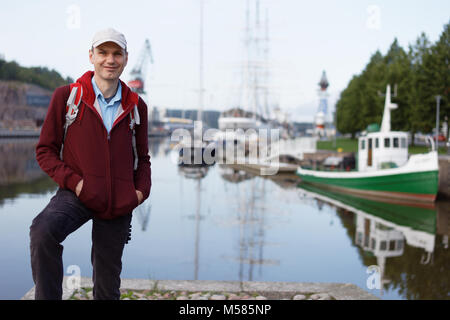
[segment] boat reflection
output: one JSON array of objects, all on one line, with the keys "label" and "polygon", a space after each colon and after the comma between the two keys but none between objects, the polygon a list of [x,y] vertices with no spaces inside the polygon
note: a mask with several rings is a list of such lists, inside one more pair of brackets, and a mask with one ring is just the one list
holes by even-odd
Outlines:
[{"label": "boat reflection", "polygon": [[202,213],[202,180],[207,176],[210,166],[204,165],[188,165],[178,164],[178,171],[179,175],[187,179],[191,179],[196,180],[196,188],[195,193],[196,195],[195,210],[194,214],[188,215],[188,218],[195,220],[195,228],[194,251],[194,261],[193,279],[198,281],[199,277],[200,246],[201,225],[201,221],[206,217]]},{"label": "boat reflection", "polygon": [[133,217],[136,217],[140,226],[142,231],[146,231],[149,221],[152,207],[151,202],[151,198],[149,198],[136,208],[134,209],[133,213]]},{"label": "boat reflection", "polygon": [[[422,289],[415,291],[414,286],[407,282],[415,278],[417,282],[415,285],[430,286],[430,280],[418,280],[433,270],[438,269],[437,276],[441,284],[447,282],[444,287],[448,288],[448,271],[442,272],[442,262],[448,265],[448,236],[449,230],[444,228],[437,229],[437,219],[449,222],[449,212],[443,208],[448,207],[448,203],[430,207],[408,206],[371,200],[319,188],[310,184],[302,183],[298,185],[301,197],[307,196],[315,198],[318,202],[325,203],[338,208],[337,212],[343,214],[342,219],[345,224],[347,213],[353,213],[353,225],[348,232],[353,235],[354,244],[358,246],[362,258],[366,266],[376,265],[378,269],[381,296],[388,288],[402,287],[407,297],[417,299],[418,292],[426,292]],[[418,299],[439,298],[445,297],[448,293],[434,292]],[[434,258],[436,254],[440,257],[438,266]],[[440,235],[436,232],[440,230]]]},{"label": "boat reflection", "polygon": [[208,173],[209,166],[178,166],[178,173],[188,179],[192,179],[197,180],[205,178]]},{"label": "boat reflection", "polygon": [[258,169],[253,169],[248,166],[244,165],[236,164],[222,164],[218,166],[221,168],[221,175],[223,179],[229,182],[237,183],[257,177],[272,181],[283,189],[295,189],[301,180],[301,178],[295,174],[289,173],[280,173],[272,175],[261,175],[261,171]]},{"label": "boat reflection", "polygon": [[218,166],[221,177],[225,180],[232,183],[239,183],[244,181],[249,180],[255,177],[255,175],[246,171],[243,169],[237,168],[231,165],[223,164],[219,164]]}]

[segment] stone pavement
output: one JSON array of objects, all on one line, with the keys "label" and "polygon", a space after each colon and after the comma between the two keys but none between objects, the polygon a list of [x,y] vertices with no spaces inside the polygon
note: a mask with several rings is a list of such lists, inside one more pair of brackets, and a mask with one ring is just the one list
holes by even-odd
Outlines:
[{"label": "stone pavement", "polygon": [[[192,280],[158,280],[136,279],[122,279],[121,285],[122,299],[127,300],[287,300],[378,300],[379,298],[352,284],[332,283],[308,283],[286,282],[256,282]],[[91,279],[82,277],[80,283],[80,290],[68,289],[67,283],[68,277],[64,277],[63,299],[87,300],[92,299],[92,290],[93,284]],[[34,287],[24,295],[21,300],[34,300]]]}]

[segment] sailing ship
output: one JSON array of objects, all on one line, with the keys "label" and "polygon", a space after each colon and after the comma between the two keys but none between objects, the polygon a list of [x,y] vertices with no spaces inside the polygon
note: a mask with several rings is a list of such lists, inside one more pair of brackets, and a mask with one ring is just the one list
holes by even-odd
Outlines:
[{"label": "sailing ship", "polygon": [[244,41],[246,57],[245,62],[242,66],[240,93],[235,97],[238,97],[238,106],[222,112],[218,120],[219,131],[215,139],[221,144],[232,143],[235,145],[258,140],[257,130],[268,126],[269,121],[267,115],[263,117],[263,107],[268,114],[268,18],[262,23],[260,16],[260,8],[259,0],[256,0],[254,10],[251,10],[250,0],[247,1],[246,16],[245,41]]}]

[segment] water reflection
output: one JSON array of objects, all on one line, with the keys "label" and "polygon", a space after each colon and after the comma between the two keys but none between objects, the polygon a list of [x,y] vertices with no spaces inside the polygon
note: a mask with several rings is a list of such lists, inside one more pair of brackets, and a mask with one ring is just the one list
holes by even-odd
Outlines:
[{"label": "water reflection", "polygon": [[37,141],[36,139],[0,139],[0,205],[3,205],[5,199],[13,199],[23,193],[36,194],[43,194],[47,192],[55,190],[57,186],[39,167],[35,158],[35,148]]},{"label": "water reflection", "polygon": [[209,168],[208,166],[178,166],[178,170],[179,174],[185,177],[185,178],[197,180],[203,179],[207,175]]},{"label": "water reflection", "polygon": [[268,201],[266,187],[266,180],[258,178],[256,173],[249,171],[244,167],[226,164],[219,164],[219,173],[222,179],[232,185],[234,190],[229,190],[225,188],[226,192],[224,195],[233,205],[232,216],[225,222],[229,225],[238,226],[238,237],[236,238],[237,254],[232,256],[223,256],[225,260],[236,262],[239,264],[238,271],[238,277],[239,281],[254,281],[256,271],[259,279],[263,276],[263,266],[278,266],[281,262],[277,259],[269,258],[265,257],[265,248],[274,244],[267,241],[265,238],[267,226],[266,215],[269,208],[266,201]]},{"label": "water reflection", "polygon": [[135,209],[133,213],[133,217],[136,217],[140,226],[142,231],[146,231],[147,229],[150,218],[151,211],[152,207],[150,198],[148,199]]},{"label": "water reflection", "polygon": [[[377,265],[379,269],[381,288],[381,296],[385,290],[396,289],[408,299],[448,299],[450,284],[449,268],[450,256],[448,250],[448,223],[446,228],[450,215],[448,211],[449,203],[439,203],[435,206],[415,207],[364,199],[349,195],[324,190],[308,184],[300,184],[300,190],[307,193],[318,201],[336,206],[338,213],[354,244],[358,246],[360,257],[366,266]],[[442,227],[437,229],[437,219],[441,220]]]},{"label": "water reflection", "polygon": [[237,168],[231,165],[221,164],[218,165],[221,177],[225,180],[232,183],[239,183],[244,181],[249,180],[255,177],[255,174],[252,174],[242,169]]},{"label": "water reflection", "polygon": [[[170,153],[174,145],[167,139],[150,139],[149,143],[153,184],[151,197],[134,211],[132,240],[127,247],[123,278],[147,278],[151,269],[153,279],[188,279],[258,281],[351,282],[366,290],[367,267],[373,265],[381,266],[384,297],[410,299],[449,299],[450,277],[448,273],[450,261],[448,246],[450,220],[449,203],[438,202],[435,207],[421,208],[390,204],[327,192],[310,186],[298,186],[299,178],[294,175],[263,176],[235,165],[220,164],[210,167],[180,167],[171,161]],[[2,141],[0,147],[0,249],[3,254],[2,271],[6,276],[0,277],[0,294],[6,297],[19,298],[32,284],[28,252],[28,226],[40,207],[44,207],[58,186],[41,171],[36,162],[34,148],[37,140]],[[66,260],[81,265],[83,272],[91,269],[89,255],[83,255],[90,247],[90,228],[84,228],[65,240]],[[8,286],[15,286],[21,285],[16,296],[10,296]],[[41,194],[32,199],[21,194]],[[330,272],[330,265],[339,268],[339,272]],[[4,199],[19,199],[13,203]],[[14,285],[6,282],[14,278]]]},{"label": "water reflection", "polygon": [[168,139],[163,137],[159,138],[155,137],[156,138],[149,139],[149,152],[151,157],[156,157],[160,156],[160,153],[165,154],[166,154],[171,151],[170,150],[170,146],[168,143]]},{"label": "water reflection", "polygon": [[238,196],[237,220],[239,224],[239,236],[238,240],[239,248],[239,256],[237,259],[239,263],[239,281],[253,281],[254,277],[255,267],[258,267],[258,275],[262,276],[262,266],[277,266],[281,262],[277,259],[267,258],[264,257],[264,248],[273,244],[267,242],[265,238],[267,206],[266,187],[266,181],[262,179],[252,179],[250,184],[243,185]]},{"label": "water reflection", "polygon": [[[236,211],[236,221],[239,225],[239,236],[238,241],[239,255],[233,259],[239,262],[239,281],[254,281],[255,268],[257,268],[258,276],[262,277],[262,266],[280,266],[280,260],[264,256],[264,249],[269,246],[276,246],[280,244],[269,242],[265,239],[265,230],[268,228],[266,215],[271,209],[267,202],[271,200],[266,190],[266,186],[268,179],[284,189],[295,189],[299,181],[298,177],[294,175],[259,175],[260,170],[255,170],[248,167],[236,164],[220,164],[220,174],[223,179],[234,184],[238,184],[236,194],[229,196],[235,198],[237,202]],[[241,183],[245,181],[249,183]]]}]

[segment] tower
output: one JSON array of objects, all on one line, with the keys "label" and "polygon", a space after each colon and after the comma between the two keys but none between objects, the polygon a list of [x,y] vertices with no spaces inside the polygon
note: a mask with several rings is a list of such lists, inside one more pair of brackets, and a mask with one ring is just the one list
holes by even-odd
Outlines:
[{"label": "tower", "polygon": [[326,135],[325,128],[325,124],[327,112],[328,102],[328,96],[327,90],[329,83],[326,76],[326,72],[323,70],[322,76],[319,83],[319,88],[318,92],[319,98],[319,104],[318,111],[315,117],[315,127],[314,132],[316,136],[322,137]]}]

